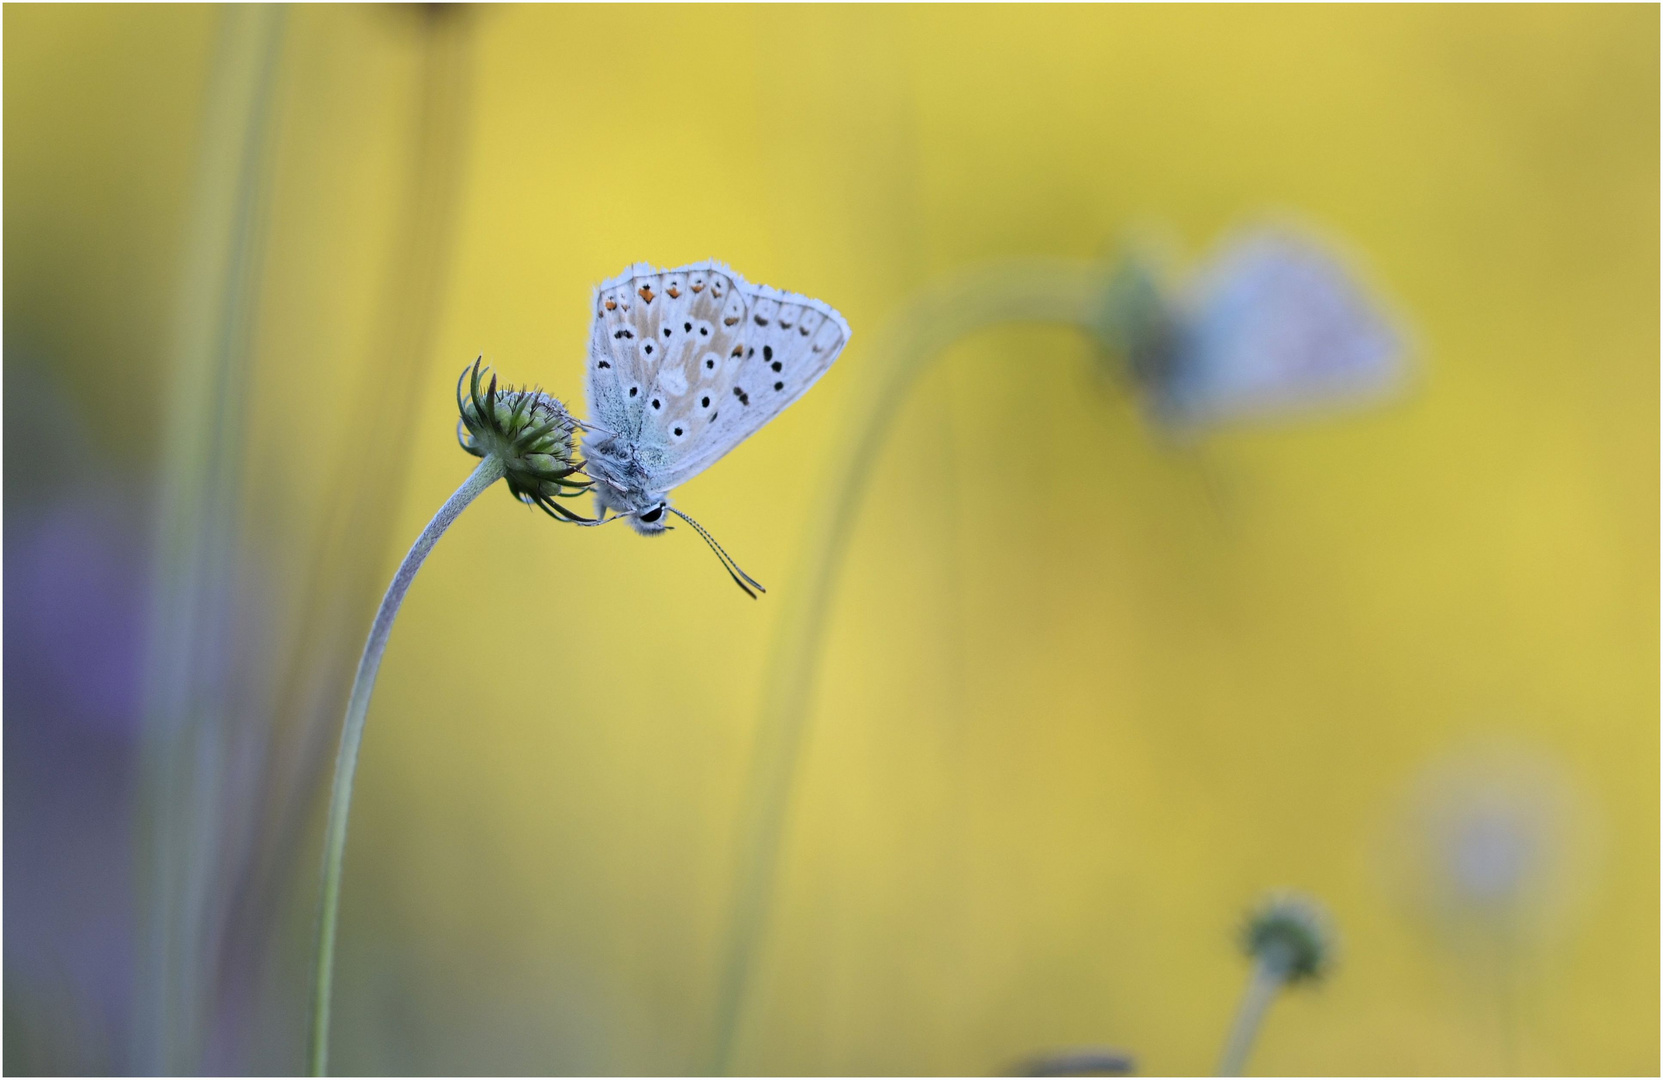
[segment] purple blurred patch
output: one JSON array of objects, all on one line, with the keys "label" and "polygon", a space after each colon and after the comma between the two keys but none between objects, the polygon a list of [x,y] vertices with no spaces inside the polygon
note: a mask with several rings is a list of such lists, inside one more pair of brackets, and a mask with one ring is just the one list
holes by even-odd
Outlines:
[{"label": "purple blurred patch", "polygon": [[106,502],[74,497],[32,512],[19,508],[8,515],[4,556],[5,695],[9,706],[25,702],[50,712],[58,720],[125,741],[136,739],[140,713],[141,643],[145,596],[143,528],[130,508],[124,511]]},{"label": "purple blurred patch", "polygon": [[[71,1071],[118,1071],[132,983],[132,801],[141,704],[143,622],[147,590],[145,547],[148,531],[136,501],[116,502],[74,494],[46,504],[8,506],[4,538],[4,823],[6,992],[24,999],[47,992],[56,1013],[73,1010],[74,1045],[37,1048]],[[28,1065],[14,1057],[8,1047],[8,1064]]]}]

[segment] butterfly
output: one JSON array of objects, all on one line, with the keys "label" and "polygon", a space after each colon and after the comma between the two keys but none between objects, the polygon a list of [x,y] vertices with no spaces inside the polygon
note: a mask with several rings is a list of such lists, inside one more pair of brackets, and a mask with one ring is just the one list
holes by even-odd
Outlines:
[{"label": "butterfly", "polygon": [[584,444],[585,470],[593,482],[598,521],[625,519],[639,534],[654,535],[667,531],[669,514],[683,519],[705,539],[737,584],[753,598],[763,587],[743,572],[703,527],[671,504],[667,492],[707,469],[806,392],[827,371],[851,338],[850,326],[840,313],[820,300],[750,283],[721,262],[705,261],[665,271],[637,263],[595,288],[586,376],[589,417]]},{"label": "butterfly", "polygon": [[1405,346],[1393,324],[1340,260],[1313,242],[1287,231],[1265,230],[1235,240],[1179,290],[1166,290],[1150,267],[1129,260],[1115,283],[1110,329],[1129,356],[1134,375],[1147,391],[1157,418],[1182,427],[1375,398],[1398,382],[1403,373]]}]

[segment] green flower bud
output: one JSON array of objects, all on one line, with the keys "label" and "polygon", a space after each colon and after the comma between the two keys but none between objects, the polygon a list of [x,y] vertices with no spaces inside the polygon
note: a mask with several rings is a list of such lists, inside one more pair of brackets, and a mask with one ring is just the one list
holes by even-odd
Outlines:
[{"label": "green flower bud", "polygon": [[1101,358],[1112,369],[1117,363],[1121,368],[1113,374],[1126,374],[1139,389],[1158,391],[1170,374],[1179,331],[1177,317],[1154,262],[1137,256],[1127,256],[1114,269],[1107,282],[1090,327],[1099,345]]},{"label": "green flower bud", "polygon": [[1243,929],[1241,943],[1244,952],[1278,973],[1283,982],[1290,985],[1308,979],[1319,979],[1331,964],[1335,945],[1334,936],[1325,911],[1312,900],[1292,893],[1268,897],[1250,917]]},{"label": "green flower bud", "polygon": [[[496,456],[505,463],[507,484],[512,494],[523,502],[540,508],[558,520],[589,521],[554,500],[582,495],[591,483],[580,478],[582,465],[577,456],[575,435],[578,425],[559,400],[539,390],[498,386],[495,373],[483,388],[481,361],[464,369],[457,385],[458,440],[463,449],[477,457]],[[468,382],[468,395],[463,395],[463,381]]]}]

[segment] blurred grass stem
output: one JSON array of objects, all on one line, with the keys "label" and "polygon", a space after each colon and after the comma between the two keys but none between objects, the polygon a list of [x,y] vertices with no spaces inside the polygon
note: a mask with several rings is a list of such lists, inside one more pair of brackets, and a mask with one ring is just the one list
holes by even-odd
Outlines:
[{"label": "blurred grass stem", "polygon": [[1287,981],[1288,963],[1276,950],[1267,950],[1266,954],[1256,958],[1215,1075],[1224,1076],[1241,1076],[1268,1008]]},{"label": "blurred grass stem", "polygon": [[183,1075],[199,1071],[211,1000],[209,947],[225,828],[221,807],[229,764],[239,749],[238,648],[241,638],[237,602],[249,368],[263,272],[274,127],[287,10],[280,6],[229,6],[220,15],[183,264],[169,389],[147,631],[140,806],[143,938],[139,942],[132,1071]]},{"label": "blurred grass stem", "polygon": [[865,366],[867,379],[815,519],[805,534],[810,541],[787,599],[764,687],[757,736],[742,812],[736,878],[717,994],[714,1043],[709,1071],[719,1075],[730,1070],[743,1009],[761,944],[765,938],[783,836],[832,600],[868,482],[893,424],[915,381],[946,349],[968,335],[997,325],[1031,323],[1091,328],[1103,295],[1106,273],[1100,263],[1063,260],[1021,260],[978,269],[925,291],[873,347]]},{"label": "blurred grass stem", "polygon": [[357,761],[370,699],[394,621],[414,578],[435,544],[457,517],[481,493],[506,474],[503,460],[488,454],[433,517],[404,558],[378,608],[356,672],[341,733],[326,826],[321,898],[308,1051],[309,1075],[321,1076],[326,1074],[335,942],[344,851]]},{"label": "blurred grass stem", "polygon": [[[218,1001],[227,1021],[217,1032],[220,1057],[209,1061],[209,1071],[262,1071],[245,1057],[258,1042],[267,971],[291,955],[307,956],[313,912],[308,872],[303,941],[291,943],[286,912],[300,859],[312,839],[317,791],[326,778],[345,696],[356,664],[351,654],[375,608],[410,455],[417,397],[434,354],[434,338],[451,263],[473,113],[473,14],[456,6],[402,9],[392,28],[418,28],[420,63],[400,208],[361,360],[341,370],[343,400],[381,402],[374,410],[356,410],[333,451],[299,591],[302,598],[286,647],[272,649],[277,690],[266,715],[268,737],[259,787],[248,795],[254,816],[234,874],[219,962]],[[288,1069],[301,1069],[292,1038],[280,1041],[290,1055]],[[310,969],[302,966],[298,981],[304,1002]],[[296,475],[288,483],[310,489],[310,479]]]}]

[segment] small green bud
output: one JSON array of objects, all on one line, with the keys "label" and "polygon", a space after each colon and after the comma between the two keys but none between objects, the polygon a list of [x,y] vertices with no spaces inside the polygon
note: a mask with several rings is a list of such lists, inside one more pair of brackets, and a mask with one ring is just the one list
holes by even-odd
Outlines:
[{"label": "small green bud", "polygon": [[1331,965],[1335,944],[1334,935],[1326,913],[1314,900],[1294,894],[1278,894],[1266,898],[1247,920],[1242,932],[1241,944],[1244,952],[1279,973],[1284,982],[1290,985],[1308,979],[1319,979]]},{"label": "small green bud", "polygon": [[1123,258],[1107,278],[1098,306],[1091,321],[1091,329],[1106,364],[1117,365],[1140,388],[1157,387],[1169,373],[1177,327],[1177,317],[1153,263],[1137,256]]},{"label": "small green bud", "polygon": [[[581,478],[582,463],[576,456],[575,435],[578,425],[559,400],[539,390],[499,386],[493,374],[485,387],[481,383],[486,370],[478,360],[464,370],[457,386],[458,440],[464,450],[479,458],[493,455],[504,461],[509,491],[523,502],[537,506],[559,520],[587,521],[554,500],[580,495],[588,489],[589,481]],[[468,382],[468,394],[463,393],[463,381]]]}]

